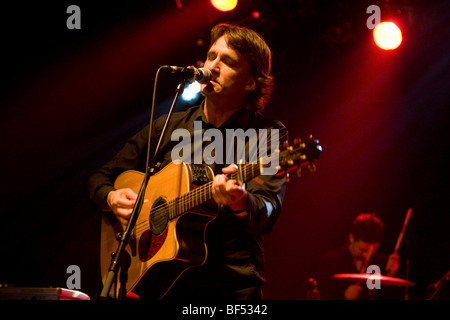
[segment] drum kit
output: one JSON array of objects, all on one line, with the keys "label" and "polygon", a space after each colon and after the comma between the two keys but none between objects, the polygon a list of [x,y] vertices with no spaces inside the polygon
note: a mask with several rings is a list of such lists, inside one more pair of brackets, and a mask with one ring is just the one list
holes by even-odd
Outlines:
[{"label": "drum kit", "polygon": [[[399,286],[408,287],[414,285],[413,283],[407,280],[386,276],[380,274],[368,273],[362,273],[366,269],[368,261],[367,259],[363,268],[361,268],[361,273],[349,273],[337,274],[332,277],[338,280],[344,280],[356,282],[366,282],[379,283],[380,285],[395,286]],[[396,245],[394,250],[394,254],[397,254],[406,229],[408,223],[412,213],[412,209],[410,207],[407,211],[401,231],[397,240]]]},{"label": "drum kit", "polygon": [[[375,283],[386,286],[404,287],[406,288],[405,295],[405,299],[408,299],[407,291],[408,287],[415,285],[414,283],[406,279],[402,279],[394,277],[389,276],[385,276],[381,274],[377,273],[363,273],[368,262],[367,259],[365,264],[361,270],[361,273],[346,273],[336,274],[332,277],[337,280],[347,281],[360,284],[364,283],[373,285]],[[434,283],[427,287],[426,299],[430,300],[435,298],[436,294],[446,281],[450,279],[450,269],[440,280]],[[412,213],[412,209],[409,208],[406,214],[402,229],[398,237],[394,252],[396,255],[399,248],[405,232],[407,225]]]},{"label": "drum kit", "polygon": [[410,281],[398,278],[386,276],[380,274],[364,273],[359,274],[357,273],[345,273],[341,274],[337,274],[332,277],[339,280],[345,280],[355,282],[376,282],[380,283],[380,285],[393,286],[400,286],[407,287],[415,285]]}]

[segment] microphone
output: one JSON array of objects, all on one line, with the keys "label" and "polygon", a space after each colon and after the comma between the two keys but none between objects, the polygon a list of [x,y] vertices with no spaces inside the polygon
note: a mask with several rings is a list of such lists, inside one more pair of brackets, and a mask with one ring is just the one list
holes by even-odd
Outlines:
[{"label": "microphone", "polygon": [[183,67],[166,65],[161,67],[162,69],[170,72],[170,73],[190,81],[196,81],[202,84],[206,84],[210,81],[211,75],[211,71],[206,68],[196,68],[192,66],[188,67]]}]

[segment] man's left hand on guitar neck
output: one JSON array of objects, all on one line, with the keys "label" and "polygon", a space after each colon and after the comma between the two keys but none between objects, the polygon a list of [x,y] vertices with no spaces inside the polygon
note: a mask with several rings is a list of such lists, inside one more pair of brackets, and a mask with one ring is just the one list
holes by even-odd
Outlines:
[{"label": "man's left hand on guitar neck", "polygon": [[246,189],[244,184],[237,181],[233,179],[228,178],[227,175],[236,172],[239,168],[234,164],[232,164],[222,169],[223,173],[215,176],[212,186],[212,192],[213,198],[216,203],[220,205],[224,205],[228,206],[233,213],[239,218],[245,219],[248,215],[247,211],[248,205],[248,193]]}]

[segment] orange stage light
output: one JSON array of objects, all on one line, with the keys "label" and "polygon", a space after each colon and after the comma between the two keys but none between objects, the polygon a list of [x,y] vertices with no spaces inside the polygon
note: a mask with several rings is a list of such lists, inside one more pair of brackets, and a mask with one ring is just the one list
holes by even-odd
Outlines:
[{"label": "orange stage light", "polygon": [[217,10],[222,11],[224,12],[233,10],[237,5],[238,1],[239,0],[211,0],[211,3]]},{"label": "orange stage light", "polygon": [[400,29],[397,25],[392,22],[382,22],[375,27],[373,33],[374,40],[377,45],[381,48],[385,50],[391,50],[395,49],[401,45],[402,39],[402,33]]}]

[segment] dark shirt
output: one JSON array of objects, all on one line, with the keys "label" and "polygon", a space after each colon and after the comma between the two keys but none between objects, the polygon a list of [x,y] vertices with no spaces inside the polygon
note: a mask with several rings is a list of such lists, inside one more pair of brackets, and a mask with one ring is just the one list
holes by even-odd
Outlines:
[{"label": "dark shirt", "polygon": [[[203,266],[188,269],[176,283],[170,292],[179,292],[199,295],[209,295],[213,292],[227,298],[249,298],[248,294],[239,294],[243,290],[262,286],[265,281],[264,272],[263,235],[271,231],[281,211],[281,206],[285,191],[285,180],[281,177],[263,175],[245,184],[249,195],[248,220],[243,220],[236,217],[226,206],[208,226],[205,237],[208,250],[207,260]],[[146,167],[149,125],[128,141],[115,157],[90,176],[88,184],[91,199],[100,207],[105,201],[108,193],[114,189],[114,182],[118,175],[127,170],[134,170],[145,172]],[[186,111],[173,114],[160,147],[157,158],[163,168],[172,161],[172,150],[180,141],[171,141],[171,133],[178,128],[187,129],[193,136],[194,132],[194,121],[201,121],[203,131],[213,127],[207,120],[202,106],[192,107]],[[226,149],[225,136],[226,129],[259,129],[279,129],[280,145],[287,139],[287,129],[278,121],[242,108],[218,129],[223,133],[223,144]],[[154,152],[166,118],[165,114],[153,122],[150,153]],[[221,169],[230,163],[216,164],[209,164],[216,175],[222,173]],[[203,141],[202,147],[203,151],[211,141]],[[192,157],[196,151],[192,142]],[[223,150],[224,160],[226,160],[227,150]]]}]

